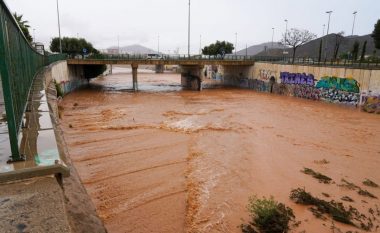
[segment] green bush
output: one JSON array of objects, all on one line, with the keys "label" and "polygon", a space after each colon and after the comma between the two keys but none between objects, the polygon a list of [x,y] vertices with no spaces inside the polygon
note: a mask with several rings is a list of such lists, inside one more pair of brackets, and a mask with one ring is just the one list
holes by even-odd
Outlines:
[{"label": "green bush", "polygon": [[292,221],[294,221],[295,217],[291,208],[287,207],[282,203],[279,203],[272,198],[274,197],[268,198],[258,199],[254,196],[249,199],[249,203],[247,207],[251,217],[251,221],[247,224],[242,224],[241,226],[242,232],[247,233],[255,233],[259,232],[266,233],[281,233],[288,232],[290,228],[289,224]]}]

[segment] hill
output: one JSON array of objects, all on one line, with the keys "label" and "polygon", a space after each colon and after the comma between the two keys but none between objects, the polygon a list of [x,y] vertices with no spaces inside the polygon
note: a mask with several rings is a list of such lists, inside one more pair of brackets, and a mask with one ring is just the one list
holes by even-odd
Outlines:
[{"label": "hill", "polygon": [[273,44],[273,48],[272,47],[272,42],[267,42],[260,44],[251,46],[247,48],[247,52],[246,49],[241,50],[237,52],[237,55],[246,55],[253,56],[259,53],[270,49],[275,49],[284,47],[282,45],[277,42],[274,42]]},{"label": "hill", "polygon": [[[120,53],[125,54],[143,54],[156,53],[158,52],[154,50],[141,45],[135,44],[133,45],[132,45],[120,47]],[[108,48],[107,49],[108,53],[115,53],[115,49],[117,52],[118,47],[116,46],[112,46]]]},{"label": "hill", "polygon": [[[326,47],[327,59],[332,59],[336,42],[339,35],[335,34],[330,34],[323,37],[313,40],[298,48],[296,52],[296,57],[309,57],[318,58],[320,42],[323,39],[323,43],[328,45]],[[373,39],[369,33],[368,35],[358,36],[352,36],[342,37],[341,42],[338,53],[338,57],[340,55],[351,51],[353,47],[354,42],[357,41],[359,42],[360,46],[359,54],[361,54],[361,50],[363,45],[366,40],[367,42],[366,55],[371,55],[374,53],[375,47]],[[283,49],[269,49],[271,50],[264,51],[257,54],[257,56],[283,56]],[[292,49],[289,48],[285,50],[288,51],[289,56],[293,55]],[[380,54],[380,50],[377,50],[376,54]]]}]

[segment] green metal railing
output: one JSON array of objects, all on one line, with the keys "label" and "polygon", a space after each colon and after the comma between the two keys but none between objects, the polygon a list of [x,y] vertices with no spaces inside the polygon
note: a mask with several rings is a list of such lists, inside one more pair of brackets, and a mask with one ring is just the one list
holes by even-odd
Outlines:
[{"label": "green metal railing", "polygon": [[8,127],[8,131],[12,153],[11,157],[11,161],[18,161],[23,159],[19,152],[18,143],[18,136],[31,85],[35,76],[41,68],[51,63],[59,60],[66,59],[65,54],[57,54],[46,56],[39,53],[29,44],[10,11],[3,0],[0,0],[0,75],[2,83]]}]

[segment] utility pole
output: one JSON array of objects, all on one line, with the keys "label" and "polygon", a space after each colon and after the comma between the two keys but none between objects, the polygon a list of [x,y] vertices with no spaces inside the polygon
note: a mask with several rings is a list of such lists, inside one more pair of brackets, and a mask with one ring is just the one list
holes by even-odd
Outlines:
[{"label": "utility pole", "polygon": [[189,0],[188,5],[188,55],[190,58],[190,21],[191,5],[191,0]]},{"label": "utility pole", "polygon": [[59,5],[58,0],[56,0],[57,10],[58,22],[59,38],[60,53],[62,53],[62,43],[61,38],[60,23],[59,9]]},{"label": "utility pole", "polygon": [[274,34],[274,29],[276,28],[272,28],[272,45],[271,46],[273,50],[273,46]]},{"label": "utility pole", "polygon": [[354,28],[356,17],[357,11],[354,11],[353,14],[354,16],[352,28],[352,37],[354,33]]}]

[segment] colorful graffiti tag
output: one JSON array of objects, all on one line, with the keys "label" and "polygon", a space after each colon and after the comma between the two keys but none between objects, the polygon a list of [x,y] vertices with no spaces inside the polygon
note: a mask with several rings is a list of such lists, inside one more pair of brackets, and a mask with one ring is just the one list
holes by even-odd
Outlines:
[{"label": "colorful graffiti tag", "polygon": [[294,84],[305,85],[314,86],[314,77],[312,74],[298,73],[281,72],[280,75],[281,83],[286,84]]},{"label": "colorful graffiti tag", "polygon": [[351,78],[343,78],[324,76],[326,77],[322,77],[318,82],[317,81],[316,88],[330,89],[334,89],[347,92],[359,93],[360,87],[359,89],[359,84],[355,79]]}]

